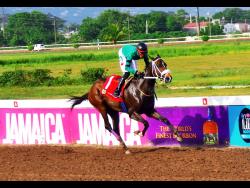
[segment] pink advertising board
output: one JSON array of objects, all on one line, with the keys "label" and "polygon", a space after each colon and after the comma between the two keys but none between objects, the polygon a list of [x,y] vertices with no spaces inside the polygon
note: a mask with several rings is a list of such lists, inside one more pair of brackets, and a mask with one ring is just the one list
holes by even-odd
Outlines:
[{"label": "pink advertising board", "polygon": [[[75,109],[71,111],[70,108],[36,108],[22,109],[2,108],[0,111],[0,143],[3,144],[70,144],[74,143],[81,144],[115,145],[119,144],[115,137],[108,132],[105,128],[103,119],[97,111],[93,108]],[[120,132],[122,137],[127,145],[143,145],[147,144],[146,138],[137,136],[132,133],[136,130],[140,129],[144,126],[135,121],[130,119],[127,114],[121,113],[120,116]]]}]

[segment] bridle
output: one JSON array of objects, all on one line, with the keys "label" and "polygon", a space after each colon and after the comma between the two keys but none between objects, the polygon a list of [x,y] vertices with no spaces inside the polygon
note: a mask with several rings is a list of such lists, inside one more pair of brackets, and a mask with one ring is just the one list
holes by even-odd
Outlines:
[{"label": "bridle", "polygon": [[164,77],[165,74],[169,74],[171,73],[169,69],[166,68],[168,67],[164,66],[166,65],[162,63],[162,64],[166,69],[162,71],[160,70],[156,64],[157,61],[161,60],[164,61],[160,58],[155,59],[157,60],[152,61],[152,73],[153,77],[146,77],[146,76],[143,78],[148,79],[160,79],[160,80],[165,82],[166,78],[167,77]]},{"label": "bridle", "polygon": [[[143,78],[146,79],[160,79],[162,81],[166,82],[166,78],[167,79],[164,75],[166,74],[170,74],[170,71],[163,62],[164,62],[159,56],[158,58],[152,61],[151,63],[152,71],[151,69],[152,73],[153,76],[151,77],[144,76]],[[158,61],[161,60],[163,61],[162,64],[166,69],[162,71],[160,70],[156,64],[157,60]],[[141,93],[142,94],[145,96],[149,97],[155,95],[155,94],[154,90],[153,93],[149,94],[147,94],[144,92],[139,88],[138,89]]]}]

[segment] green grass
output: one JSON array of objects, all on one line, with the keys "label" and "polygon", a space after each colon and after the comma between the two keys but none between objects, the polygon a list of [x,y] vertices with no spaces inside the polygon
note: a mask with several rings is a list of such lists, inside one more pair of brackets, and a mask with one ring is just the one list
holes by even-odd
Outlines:
[{"label": "green grass", "polygon": [[81,95],[85,92],[87,92],[90,87],[90,85],[78,85],[78,86],[48,87],[29,87],[25,88],[19,87],[6,87],[0,88],[0,99],[51,99],[68,98],[72,95]]},{"label": "green grass", "polygon": [[[69,99],[73,95],[80,96],[89,90],[90,85],[83,85],[79,86],[75,86],[53,87],[39,87],[29,88],[13,87],[7,88],[9,87],[0,88],[0,99],[61,99]],[[250,95],[250,88],[242,88],[220,89],[177,89],[173,90],[166,88],[156,88],[157,97],[165,98],[172,97],[183,97],[206,96],[233,96],[246,95]]]},{"label": "green grass", "polygon": [[[159,53],[166,62],[173,75],[173,82],[166,86],[171,86],[175,87],[182,86],[201,86],[224,85],[250,85],[250,42],[246,41],[244,42],[206,43],[198,44],[187,44],[171,46],[165,46],[161,45],[156,47],[150,47],[148,52],[153,56]],[[6,71],[20,70],[50,69],[53,76],[59,76],[63,74],[67,68],[73,71],[70,75],[73,78],[80,76],[80,71],[90,68],[97,68],[101,67],[107,69],[107,75],[114,74],[121,74],[120,68],[118,64],[117,48],[109,48],[111,49],[94,50],[78,49],[73,51],[53,52],[48,51],[40,53],[36,53],[32,52],[28,53],[4,54],[0,54],[0,74]],[[0,98],[2,99],[59,98],[68,98],[69,95],[81,95],[89,89],[91,85],[65,86],[61,87],[34,87],[30,88],[12,87],[8,87],[0,88]],[[158,97],[202,96],[237,95],[250,95],[249,88],[231,89],[206,89],[172,90],[162,84],[157,84],[157,93]],[[139,60],[139,70],[143,70],[144,66],[143,60]]]},{"label": "green grass", "polygon": [[225,89],[178,89],[174,90],[168,89],[161,89],[157,90],[157,96],[160,97],[166,98],[169,97],[192,97],[211,96],[235,96],[250,95],[250,89],[248,88],[229,88]]}]

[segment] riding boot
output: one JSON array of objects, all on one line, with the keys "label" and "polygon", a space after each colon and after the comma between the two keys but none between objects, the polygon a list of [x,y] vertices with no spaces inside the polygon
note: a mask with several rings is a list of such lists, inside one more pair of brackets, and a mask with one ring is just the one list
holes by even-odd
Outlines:
[{"label": "riding boot", "polygon": [[114,96],[118,97],[120,94],[121,89],[123,84],[124,84],[125,80],[125,79],[123,76],[120,80],[120,81],[117,88],[116,89],[114,93]]}]

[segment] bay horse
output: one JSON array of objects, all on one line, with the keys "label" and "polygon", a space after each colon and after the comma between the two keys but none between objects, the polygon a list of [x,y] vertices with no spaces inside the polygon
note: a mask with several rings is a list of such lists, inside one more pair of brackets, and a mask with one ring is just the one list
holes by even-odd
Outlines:
[{"label": "bay horse", "polygon": [[[152,61],[147,64],[144,71],[144,78],[140,78],[140,79],[133,77],[131,81],[125,87],[122,97],[127,108],[126,112],[130,118],[142,123],[144,125],[144,129],[135,131],[134,134],[141,136],[144,136],[150,124],[140,115],[144,114],[151,118],[153,118],[162,122],[166,125],[170,127],[170,129],[173,133],[174,138],[181,143],[182,139],[177,130],[170,122],[167,118],[158,113],[155,108],[155,96],[156,98],[155,89],[156,79],[159,79],[165,83],[168,83],[172,81],[172,76],[169,69],[167,69],[167,65],[161,57],[158,54],[157,57],[153,58],[150,57]],[[71,107],[71,111],[74,107],[74,106],[79,104],[83,101],[88,100],[100,113],[104,119],[105,127],[109,132],[113,134],[123,147],[126,154],[129,154],[130,152],[127,147],[120,135],[119,128],[119,112],[124,112],[120,103],[112,100],[106,96],[102,94],[102,91],[105,80],[103,79],[99,79],[95,81],[89,91],[80,97],[76,96],[72,96],[69,100],[74,102]],[[113,129],[108,119],[109,114],[111,118],[113,123]]]}]

